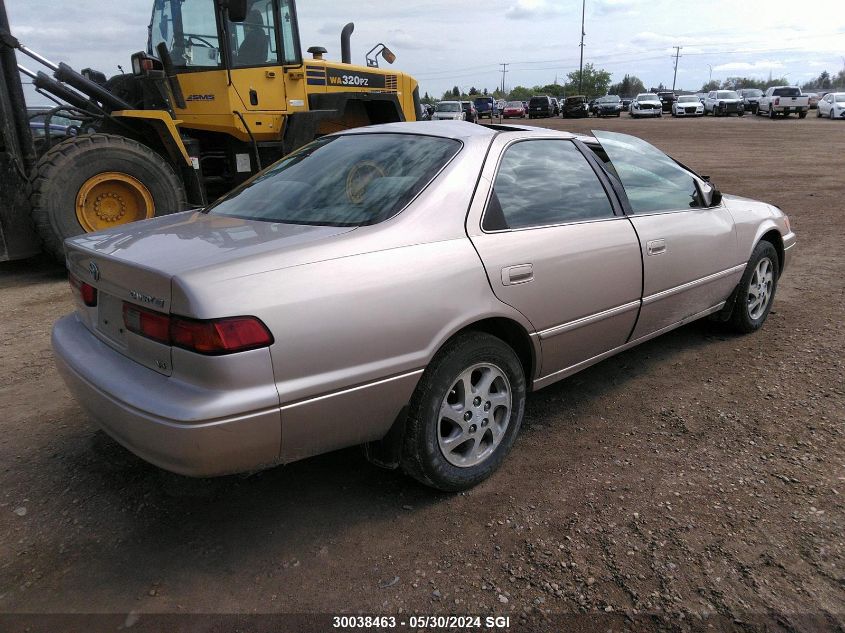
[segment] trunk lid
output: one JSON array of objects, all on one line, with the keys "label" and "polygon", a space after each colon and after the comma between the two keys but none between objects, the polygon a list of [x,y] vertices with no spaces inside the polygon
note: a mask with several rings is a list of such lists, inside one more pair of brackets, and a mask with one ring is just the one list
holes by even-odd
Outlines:
[{"label": "trunk lid", "polygon": [[[75,294],[77,314],[86,327],[99,339],[117,351],[164,375],[171,375],[171,347],[127,331],[123,319],[123,302],[165,314],[171,313],[173,276],[208,266],[219,270],[220,266],[249,258],[261,259],[262,254],[290,250],[351,231],[354,227],[313,226],[282,224],[187,212],[162,217],[70,239],[66,243],[67,266],[69,274],[97,289],[97,306],[89,307]],[[297,261],[294,253],[287,262]]]}]

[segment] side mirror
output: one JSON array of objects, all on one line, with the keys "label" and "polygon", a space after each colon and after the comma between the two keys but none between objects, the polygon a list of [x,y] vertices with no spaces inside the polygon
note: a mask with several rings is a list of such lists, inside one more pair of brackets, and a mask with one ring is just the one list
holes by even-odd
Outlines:
[{"label": "side mirror", "polygon": [[382,57],[390,64],[392,64],[395,62],[396,58],[395,54],[388,48],[385,45],[381,53]]},{"label": "side mirror", "polygon": [[247,16],[247,0],[217,0],[226,10],[229,21],[236,23],[245,21]]},{"label": "side mirror", "polygon": [[708,182],[702,182],[697,179],[694,180],[698,199],[701,207],[707,208],[719,205],[722,199],[722,195],[716,186]]}]

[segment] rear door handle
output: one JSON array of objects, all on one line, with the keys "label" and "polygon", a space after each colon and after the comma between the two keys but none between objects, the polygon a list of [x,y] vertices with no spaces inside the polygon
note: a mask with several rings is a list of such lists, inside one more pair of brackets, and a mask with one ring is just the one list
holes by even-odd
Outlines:
[{"label": "rear door handle", "polygon": [[659,239],[651,240],[647,242],[647,252],[648,256],[661,254],[666,251],[666,246],[665,239]]},{"label": "rear door handle", "polygon": [[506,267],[502,269],[501,276],[503,285],[514,285],[533,281],[533,264],[528,263]]}]

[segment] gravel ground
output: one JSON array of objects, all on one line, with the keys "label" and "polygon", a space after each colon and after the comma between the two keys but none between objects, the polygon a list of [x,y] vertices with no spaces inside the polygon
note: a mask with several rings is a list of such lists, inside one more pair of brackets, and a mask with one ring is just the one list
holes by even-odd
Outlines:
[{"label": "gravel ground", "polygon": [[706,119],[633,121],[625,118],[599,121],[540,121],[536,124],[571,130],[612,129],[638,134],[711,177],[725,191],[773,202],[789,213],[800,242],[795,260],[782,279],[774,308],[762,332],[738,338],[709,323],[695,323],[606,361],[529,397],[523,433],[500,472],[464,495],[437,494],[400,475],[370,467],[356,448],[248,476],[196,481],[162,472],[134,457],[93,427],[69,395],[54,368],[49,343],[50,324],[72,307],[62,271],[43,261],[0,264],[0,496],[0,614],[0,629],[23,630],[20,614],[109,613],[125,624],[150,622],[149,613],[271,613],[510,614],[512,631],[621,629],[845,630],[845,372],[843,368],[845,125],[825,120]]}]

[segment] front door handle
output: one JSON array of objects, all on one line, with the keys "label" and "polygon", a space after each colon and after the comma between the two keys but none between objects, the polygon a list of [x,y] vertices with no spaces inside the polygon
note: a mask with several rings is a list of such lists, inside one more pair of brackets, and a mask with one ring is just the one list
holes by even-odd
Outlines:
[{"label": "front door handle", "polygon": [[647,242],[647,252],[648,256],[661,254],[666,251],[666,244],[665,239],[659,239],[651,240]]},{"label": "front door handle", "polygon": [[501,272],[501,277],[503,285],[514,285],[533,281],[533,265],[530,263],[504,267]]}]

